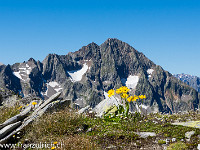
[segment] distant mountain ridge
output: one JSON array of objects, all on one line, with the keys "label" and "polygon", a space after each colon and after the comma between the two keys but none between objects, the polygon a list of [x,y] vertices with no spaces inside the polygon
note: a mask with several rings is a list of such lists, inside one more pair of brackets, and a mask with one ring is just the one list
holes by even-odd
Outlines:
[{"label": "distant mountain ridge", "polygon": [[[198,108],[199,102],[199,95],[197,91],[176,78],[171,74],[163,69],[162,67],[155,64],[142,53],[136,50],[128,44],[117,39],[109,39],[99,46],[95,43],[91,43],[75,52],[71,52],[66,55],[49,54],[42,62],[38,61],[37,62],[31,58],[26,62],[13,64],[15,65],[0,66],[0,86],[14,91],[25,97],[30,94],[44,98],[51,96],[54,92],[62,91],[62,97],[71,99],[75,103],[81,108],[87,105],[94,107],[106,97],[106,92],[112,88],[116,89],[123,85],[129,86],[132,94],[145,94],[147,98],[144,105],[150,105],[153,109],[157,109],[162,112],[175,112],[189,110]],[[134,106],[132,105],[131,109],[134,110]]]},{"label": "distant mountain ridge", "polygon": [[200,77],[190,75],[182,73],[183,74],[175,74],[174,77],[178,78],[180,80],[192,87],[200,93]]}]

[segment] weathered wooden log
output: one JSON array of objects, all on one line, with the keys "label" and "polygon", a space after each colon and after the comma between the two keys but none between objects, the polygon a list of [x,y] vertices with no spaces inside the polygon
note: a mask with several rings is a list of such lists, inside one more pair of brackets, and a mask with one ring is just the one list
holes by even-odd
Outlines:
[{"label": "weathered wooden log", "polygon": [[58,103],[59,103],[59,101],[55,102],[51,102],[57,99],[61,94],[60,92],[58,93],[57,93],[52,96],[40,106],[28,117],[23,120],[25,121],[23,121],[21,126],[16,129],[17,128],[12,128],[15,129],[14,131],[5,137],[0,140],[0,144],[3,144],[7,142],[10,138],[11,137],[15,134],[20,131],[25,127],[32,122],[37,118],[40,116],[41,116],[50,108],[51,108]]},{"label": "weathered wooden log", "polygon": [[31,110],[31,106],[28,106],[28,107],[21,112],[21,113],[14,116],[4,122],[5,123],[0,124],[0,129],[1,129],[10,124],[12,124],[16,122],[21,121],[28,116],[28,114]]},{"label": "weathered wooden log", "polygon": [[37,118],[43,115],[48,109],[52,107],[52,105],[53,105],[57,104],[53,102],[49,104],[48,104],[43,108],[34,113],[30,116],[26,118],[22,125],[24,127],[28,125],[28,124],[32,122]]},{"label": "weathered wooden log", "polygon": [[22,125],[16,129],[8,135],[0,140],[0,144],[4,144],[7,143],[10,138],[17,133],[23,129],[22,126]]},{"label": "weathered wooden log", "polygon": [[4,136],[10,132],[11,132],[22,124],[22,123],[23,122],[20,121],[16,122],[7,126],[0,130],[0,139],[4,137]]},{"label": "weathered wooden log", "polygon": [[45,112],[59,102],[54,103],[53,101],[52,103],[51,103],[47,105],[42,109],[38,111],[35,115],[32,115],[26,119],[27,120],[23,122],[21,126],[16,129],[11,133],[2,139],[0,140],[0,144],[2,144],[7,143],[10,138],[18,132],[20,131],[25,127],[35,120],[37,118],[40,116],[42,116]]},{"label": "weathered wooden log", "polygon": [[[31,111],[33,106],[32,105],[32,101],[21,113],[14,116],[5,121],[4,123],[0,124],[0,129],[1,129],[6,126],[10,124],[12,124],[16,122],[21,121],[28,116],[29,112]],[[38,105],[37,105],[35,109],[41,105],[42,101],[40,101]]]},{"label": "weathered wooden log", "polygon": [[53,95],[47,100],[37,108],[36,108],[32,114],[30,114],[32,115],[26,118],[25,117],[25,121],[31,119],[29,118],[34,118],[32,117],[37,116],[39,111],[41,110],[47,105],[58,98],[61,94],[61,92],[59,92]]},{"label": "weathered wooden log", "polygon": [[57,102],[58,101],[53,101],[57,103],[53,105],[51,105],[53,106],[49,108],[48,111],[48,112],[52,113],[50,112],[55,112],[56,111],[66,109],[64,108],[69,107],[72,102],[72,100],[66,99],[64,100],[60,100]]},{"label": "weathered wooden log", "polygon": [[41,107],[40,105],[35,111],[34,109],[33,115],[37,113],[40,109],[44,108],[45,106],[53,101],[58,98],[61,94],[61,92],[59,92],[53,95],[47,100],[42,104],[41,103]]}]

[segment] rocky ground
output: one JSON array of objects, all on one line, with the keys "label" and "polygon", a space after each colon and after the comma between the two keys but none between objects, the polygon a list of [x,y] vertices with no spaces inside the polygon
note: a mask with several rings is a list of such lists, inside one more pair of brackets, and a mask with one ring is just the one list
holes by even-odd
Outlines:
[{"label": "rocky ground", "polygon": [[[198,111],[194,112],[193,111],[182,113],[173,114],[173,115],[157,113],[153,113],[146,116],[141,116],[138,114],[131,114],[127,117],[111,117],[113,116],[96,117],[94,112],[89,109],[85,114],[78,114],[77,111],[67,108],[65,109],[47,113],[37,121],[32,123],[21,132],[13,137],[10,141],[12,143],[14,142],[19,144],[42,143],[50,143],[54,142],[53,149],[113,149],[111,150],[120,149],[131,149],[135,150],[140,149],[149,149],[147,150],[155,149],[159,150],[166,149],[198,149],[200,142],[200,132],[199,127],[200,121],[200,114]],[[0,124],[6,119],[6,113],[3,120],[0,120]],[[62,143],[62,148],[55,147]],[[19,112],[18,108],[13,108],[18,110],[13,115]]]}]

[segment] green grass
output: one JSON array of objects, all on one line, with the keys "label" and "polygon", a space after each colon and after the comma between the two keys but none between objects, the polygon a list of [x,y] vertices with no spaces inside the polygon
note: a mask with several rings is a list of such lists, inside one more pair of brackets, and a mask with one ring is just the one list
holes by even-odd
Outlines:
[{"label": "green grass", "polygon": [[4,107],[0,108],[0,116],[1,114],[0,121],[0,125],[2,123],[8,119],[18,114],[19,114],[21,109],[18,107],[20,107],[17,103],[15,106],[11,107]]},{"label": "green grass", "polygon": [[[20,142],[23,143],[27,142],[30,143],[49,142],[56,141],[64,143],[65,147],[76,149],[104,149],[111,146],[115,147],[117,149],[129,149],[150,148],[154,145],[160,146],[166,143],[162,142],[167,138],[176,138],[178,142],[181,140],[185,140],[185,133],[189,131],[195,131],[195,135],[192,136],[190,142],[185,143],[189,150],[197,147],[198,143],[200,143],[198,136],[200,133],[199,129],[188,127],[179,126],[171,125],[169,121],[165,121],[167,120],[173,118],[171,117],[178,118],[175,116],[169,115],[169,116],[158,114],[151,114],[144,118],[131,116],[125,119],[117,118],[103,118],[89,117],[85,115],[79,115],[71,110],[67,109],[51,114],[47,114],[42,117],[30,125],[24,130],[24,134]],[[139,132],[154,132],[158,135],[155,137],[149,137],[145,139],[140,138],[135,132]],[[87,132],[88,128],[91,131]]]},{"label": "green grass", "polygon": [[182,142],[176,142],[178,143],[173,143],[168,146],[167,150],[187,150],[188,148],[186,144]]},{"label": "green grass", "polygon": [[161,144],[166,144],[166,141],[164,140],[158,140],[158,144],[163,145]]}]

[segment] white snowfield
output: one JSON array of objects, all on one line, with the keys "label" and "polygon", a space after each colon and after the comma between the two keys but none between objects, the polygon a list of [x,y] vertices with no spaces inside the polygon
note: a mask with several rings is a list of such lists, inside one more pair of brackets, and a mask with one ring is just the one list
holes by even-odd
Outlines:
[{"label": "white snowfield", "polygon": [[150,78],[154,70],[153,69],[149,69],[147,70],[148,76]]},{"label": "white snowfield", "polygon": [[22,78],[20,74],[20,70],[19,72],[13,72],[14,75],[18,78],[22,80]]},{"label": "white snowfield", "polygon": [[29,75],[31,72],[32,68],[27,64],[23,67],[22,66],[20,67],[18,72],[13,72],[13,74],[21,80],[24,81],[29,81]]},{"label": "white snowfield", "polygon": [[79,70],[67,71],[70,76],[72,80],[72,82],[81,81],[82,77],[87,71],[89,68],[87,64],[86,63],[82,65],[84,66]]},{"label": "white snowfield", "polygon": [[122,80],[121,78],[122,83],[126,85],[129,89],[135,89],[139,80],[139,76],[134,76],[136,75],[132,76],[134,75],[129,75],[127,79],[123,78]]},{"label": "white snowfield", "polygon": [[50,85],[48,86],[55,87],[60,85],[56,82],[55,81],[47,83]]},{"label": "white snowfield", "polygon": [[152,69],[148,69],[147,72],[148,74],[152,74],[154,70]]},{"label": "white snowfield", "polygon": [[47,88],[46,92],[43,92],[40,94],[44,95],[49,96],[47,97],[51,96],[57,92],[59,92],[63,89],[58,82],[54,81],[47,83]]}]

